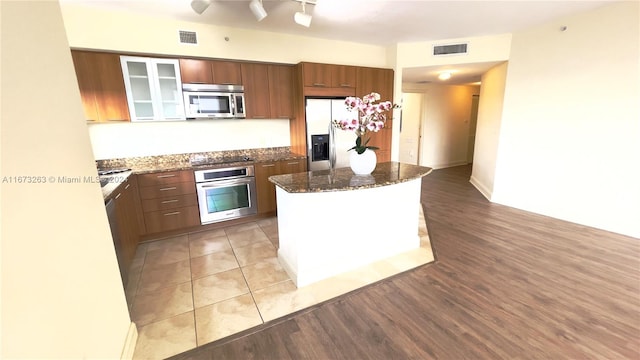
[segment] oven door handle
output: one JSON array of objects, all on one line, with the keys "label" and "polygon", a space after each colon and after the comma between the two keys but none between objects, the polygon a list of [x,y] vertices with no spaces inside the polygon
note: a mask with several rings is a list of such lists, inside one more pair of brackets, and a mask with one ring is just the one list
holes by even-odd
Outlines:
[{"label": "oven door handle", "polygon": [[256,181],[254,177],[243,177],[245,178],[240,178],[228,180],[220,180],[198,183],[196,184],[198,188],[204,189],[213,188],[217,188],[226,186],[237,185],[250,184]]}]

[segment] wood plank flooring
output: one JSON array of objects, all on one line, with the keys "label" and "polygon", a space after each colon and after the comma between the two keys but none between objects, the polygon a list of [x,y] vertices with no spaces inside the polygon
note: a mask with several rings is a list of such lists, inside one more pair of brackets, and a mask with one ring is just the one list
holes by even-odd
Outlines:
[{"label": "wood plank flooring", "polygon": [[640,359],[640,240],[542,216],[488,202],[469,182],[470,165],[434,171],[423,180],[421,201],[425,210],[429,232],[436,256],[436,262],[394,277],[281,320],[276,321],[230,339],[218,341],[176,356],[175,359]]}]

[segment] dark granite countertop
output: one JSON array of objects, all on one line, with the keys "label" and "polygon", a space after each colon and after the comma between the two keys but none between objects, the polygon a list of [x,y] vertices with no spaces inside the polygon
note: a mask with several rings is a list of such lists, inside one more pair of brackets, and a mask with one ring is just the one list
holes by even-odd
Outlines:
[{"label": "dark granite countertop", "polygon": [[[96,165],[101,169],[108,169],[125,167],[131,169],[131,171],[104,176],[100,178],[107,178],[111,181],[102,188],[103,197],[105,201],[109,199],[120,183],[125,181],[131,174],[142,174],[186,170],[201,170],[213,168],[237,166],[242,165],[248,165],[267,162],[287,160],[299,160],[306,159],[306,156],[293,153],[285,149],[276,148],[275,150],[271,149],[264,150],[255,150],[183,154],[153,156],[134,158],[98,160]],[[194,155],[199,155],[208,159],[212,160],[213,163],[205,165],[192,165],[191,160]],[[227,157],[237,157],[241,155],[246,155],[250,157],[251,161],[233,162],[226,162]]]},{"label": "dark granite countertop", "polygon": [[396,162],[386,162],[382,163],[378,163],[371,175],[355,175],[349,167],[335,169],[332,174],[330,170],[313,171],[302,173],[280,175],[276,175],[269,177],[270,181],[290,193],[330,192],[335,191],[342,191],[366,188],[380,187],[409,181],[417,179],[429,174],[432,170],[431,168]]}]

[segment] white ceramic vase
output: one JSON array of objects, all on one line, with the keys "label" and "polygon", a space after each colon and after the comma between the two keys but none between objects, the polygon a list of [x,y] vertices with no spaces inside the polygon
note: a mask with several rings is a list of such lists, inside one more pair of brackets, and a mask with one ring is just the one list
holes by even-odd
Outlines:
[{"label": "white ceramic vase", "polygon": [[350,151],[350,166],[353,172],[357,175],[368,175],[372,173],[376,166],[377,160],[376,154],[373,150],[367,149],[362,154],[358,154],[355,150]]}]

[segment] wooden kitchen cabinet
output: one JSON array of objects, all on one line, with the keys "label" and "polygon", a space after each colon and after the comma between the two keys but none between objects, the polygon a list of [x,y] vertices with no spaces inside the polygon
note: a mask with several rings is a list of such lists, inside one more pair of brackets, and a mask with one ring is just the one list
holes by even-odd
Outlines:
[{"label": "wooden kitchen cabinet", "polygon": [[283,160],[279,161],[279,174],[291,174],[305,172],[307,171],[307,159],[294,159],[292,160]]},{"label": "wooden kitchen cabinet", "polygon": [[222,85],[242,85],[241,67],[240,63],[231,61],[204,60],[196,59],[179,59],[180,71],[183,83],[221,84]]},{"label": "wooden kitchen cabinet", "polygon": [[139,202],[137,184],[135,175],[131,175],[121,184],[116,189],[112,198],[115,204],[116,222],[115,228],[118,230],[113,235],[114,245],[123,283],[126,289],[128,278],[128,272],[136,252],[139,239],[139,229],[137,207],[136,203]]},{"label": "wooden kitchen cabinet", "polygon": [[178,171],[151,173],[138,175],[140,197],[142,204],[142,208],[147,234],[157,233],[185,228],[200,225],[200,221],[194,176],[191,170]]},{"label": "wooden kitchen cabinet", "polygon": [[259,163],[254,164],[255,171],[256,190],[258,210],[258,214],[263,214],[277,211],[276,210],[276,205],[275,184],[271,183],[268,179],[270,176],[279,174],[278,162]]},{"label": "wooden kitchen cabinet", "polygon": [[275,212],[277,208],[276,203],[276,198],[275,185],[267,179],[274,175],[289,174],[302,172],[306,172],[306,159],[294,159],[292,160],[284,160],[254,164],[255,172],[256,186],[258,209],[258,214],[263,214]]},{"label": "wooden kitchen cabinet", "polygon": [[270,111],[271,117],[275,119],[282,118],[290,119],[294,117],[293,112],[293,102],[294,96],[293,91],[294,83],[293,85],[294,70],[293,66],[285,65],[268,65],[268,72],[269,93],[270,107]]},{"label": "wooden kitchen cabinet", "polygon": [[332,87],[332,69],[334,65],[328,64],[302,62],[303,78],[303,86],[308,87]]},{"label": "wooden kitchen cabinet", "polygon": [[356,86],[357,71],[355,66],[337,65],[333,65],[331,73],[332,77],[332,87],[351,88],[355,88]]},{"label": "wooden kitchen cabinet", "polygon": [[124,81],[120,65],[119,55],[108,53],[95,52],[72,50],[71,52],[81,96],[86,121],[95,122],[130,121]]},{"label": "wooden kitchen cabinet", "polygon": [[[382,101],[389,101],[393,102],[394,73],[392,69],[371,68],[365,67],[357,67],[357,74],[356,91],[358,98],[370,93],[375,92],[379,93]],[[376,133],[371,133],[371,139],[369,143],[370,146],[376,146],[380,149],[376,151],[378,162],[391,161],[392,130],[393,120],[393,111],[387,112],[387,120],[384,128]]]},{"label": "wooden kitchen cabinet", "polygon": [[268,70],[269,66],[265,64],[247,63],[241,64],[242,76],[244,81],[245,95],[245,105],[246,117],[249,119],[256,119],[271,118],[270,98],[269,87],[269,74]]},{"label": "wooden kitchen cabinet", "polygon": [[211,63],[207,60],[189,59],[180,59],[179,63],[181,78],[183,83],[190,83],[213,84],[213,79]]}]

